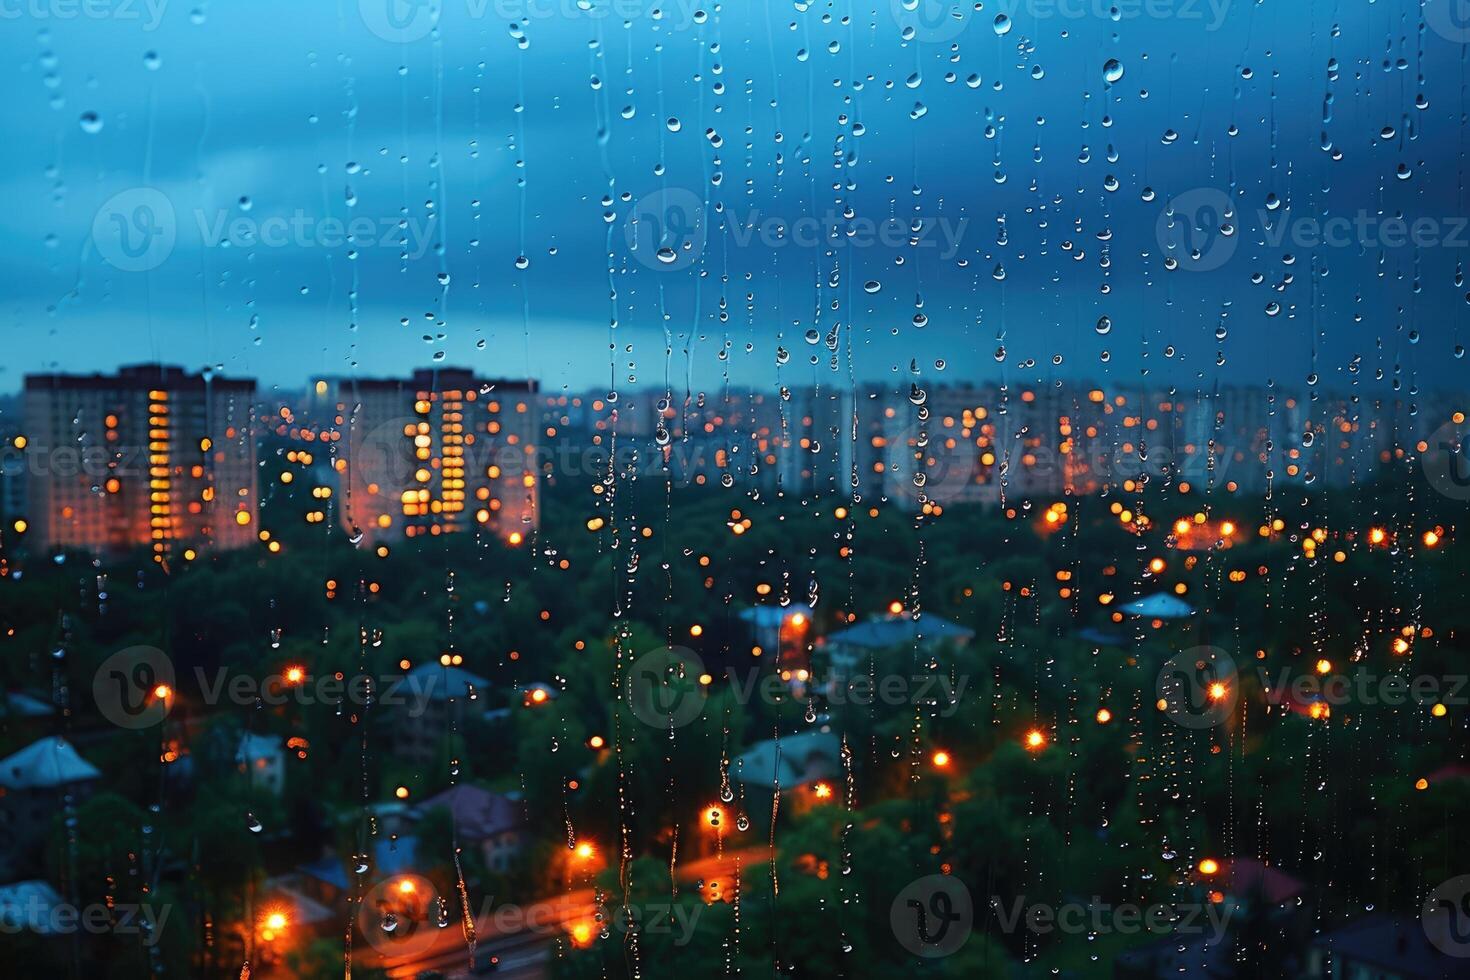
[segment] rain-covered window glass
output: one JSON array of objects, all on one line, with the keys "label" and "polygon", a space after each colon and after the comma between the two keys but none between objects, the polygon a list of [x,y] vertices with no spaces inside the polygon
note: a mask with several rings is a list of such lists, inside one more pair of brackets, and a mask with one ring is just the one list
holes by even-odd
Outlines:
[{"label": "rain-covered window glass", "polygon": [[1450,978],[1470,976],[1470,372],[1469,3],[1442,0],[0,0],[0,330],[0,974],[60,978],[795,978]]}]

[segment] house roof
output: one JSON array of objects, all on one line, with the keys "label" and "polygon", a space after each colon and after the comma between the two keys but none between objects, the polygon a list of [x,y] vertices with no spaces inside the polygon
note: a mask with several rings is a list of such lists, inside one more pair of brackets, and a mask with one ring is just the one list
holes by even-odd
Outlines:
[{"label": "house roof", "polygon": [[786,606],[774,605],[763,605],[751,606],[740,611],[738,615],[740,619],[758,628],[773,628],[781,626],[788,618],[796,614],[802,614],[809,622],[813,612],[809,605],[794,603]]},{"label": "house roof", "polygon": [[1470,766],[1460,763],[1451,763],[1432,772],[1426,777],[1431,786],[1441,782],[1458,779],[1470,779]]},{"label": "house roof", "polygon": [[1185,976],[1209,978],[1226,978],[1234,975],[1233,965],[1228,961],[1226,943],[1218,938],[1170,936],[1122,951],[1115,958],[1115,967],[1127,967],[1130,976],[1148,976],[1156,978]]},{"label": "house roof", "polygon": [[478,693],[489,688],[490,682],[486,679],[461,668],[429,662],[415,667],[405,675],[404,693],[437,701],[466,698],[472,686]]},{"label": "house roof", "polygon": [[1093,628],[1084,628],[1077,631],[1077,636],[1091,644],[1101,646],[1127,647],[1131,642],[1124,636],[1107,631]]},{"label": "house roof", "polygon": [[8,692],[6,699],[8,713],[21,717],[33,718],[44,717],[54,714],[53,706],[25,692]]},{"label": "house roof", "polygon": [[1122,612],[1129,615],[1160,619],[1179,619],[1193,615],[1194,609],[1187,603],[1170,594],[1161,592],[1127,604],[1121,607]]},{"label": "house roof", "polygon": [[237,763],[262,759],[270,759],[281,753],[283,742],[281,738],[276,736],[262,735],[248,732],[241,735],[235,758]]},{"label": "house roof", "polygon": [[1269,905],[1280,905],[1288,902],[1304,893],[1306,887],[1300,880],[1258,860],[1250,858],[1236,858],[1224,862],[1224,879],[1230,893],[1240,899],[1259,892]]},{"label": "house roof", "polygon": [[1434,925],[1430,919],[1420,920],[1379,913],[1351,922],[1338,929],[1318,935],[1313,941],[1313,947],[1326,949],[1335,957],[1361,964],[1382,967],[1385,973],[1409,980],[1451,980],[1470,977],[1470,959],[1449,957],[1431,945],[1426,931]]},{"label": "house roof", "polygon": [[[417,840],[411,836],[403,836],[392,840],[379,838],[373,845],[372,874],[379,879],[412,870],[415,863]],[[322,881],[340,890],[348,888],[348,875],[340,856],[328,853],[324,857],[298,868],[303,875]]]},{"label": "house roof", "polygon": [[921,613],[913,616],[905,614],[872,619],[829,635],[827,643],[877,650],[906,645],[921,637],[925,639],[971,639],[974,635],[974,631],[934,615]]},{"label": "house roof", "polygon": [[37,741],[0,761],[0,786],[11,789],[52,788],[96,779],[101,775],[100,771],[84,760],[64,738],[50,737]]},{"label": "house roof", "polygon": [[62,903],[62,896],[45,880],[27,880],[0,885],[0,921],[11,931],[25,928],[38,933],[46,934],[55,931],[51,910]]},{"label": "house roof", "polygon": [[520,827],[523,823],[521,807],[507,796],[472,785],[463,784],[452,788],[424,801],[419,808],[422,813],[435,808],[447,808],[453,816],[460,838],[469,842],[477,842]]},{"label": "house roof", "polygon": [[733,773],[738,782],[757,787],[771,787],[777,784],[784,790],[840,775],[840,742],[835,734],[817,731],[788,736],[778,740],[767,740],[759,743],[737,758]]}]

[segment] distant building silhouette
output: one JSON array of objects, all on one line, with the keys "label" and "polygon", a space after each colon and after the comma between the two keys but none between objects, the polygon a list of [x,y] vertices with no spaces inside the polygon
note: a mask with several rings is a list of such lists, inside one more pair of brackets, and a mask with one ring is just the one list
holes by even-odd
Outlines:
[{"label": "distant building silhouette", "polygon": [[25,378],[23,434],[30,532],[45,549],[78,548],[108,555],[148,546],[158,562],[190,549],[238,547],[250,541],[257,530],[257,456],[252,421],[256,381],[194,375],[177,366],[140,365],[124,367],[115,375],[30,375]]},{"label": "distant building silhouette", "polygon": [[340,512],[346,530],[374,541],[486,528],[511,544],[520,544],[538,527],[538,383],[533,380],[506,381],[480,378],[466,368],[419,369],[405,379],[341,379],[318,383],[313,413],[331,415],[330,423],[346,434],[337,444],[345,492]]}]

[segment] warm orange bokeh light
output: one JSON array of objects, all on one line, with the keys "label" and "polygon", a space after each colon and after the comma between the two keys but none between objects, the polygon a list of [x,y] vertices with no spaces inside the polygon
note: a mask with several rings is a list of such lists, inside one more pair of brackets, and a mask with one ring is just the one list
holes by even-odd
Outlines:
[{"label": "warm orange bokeh light", "polygon": [[1033,750],[1039,750],[1045,747],[1046,743],[1046,736],[1038,729],[1032,729],[1026,734],[1025,743],[1027,748]]},{"label": "warm orange bokeh light", "polygon": [[938,768],[945,768],[951,763],[951,756],[946,752],[942,750],[933,753],[932,758],[932,764]]},{"label": "warm orange bokeh light", "polygon": [[1201,874],[1208,876],[1216,874],[1219,870],[1219,864],[1215,859],[1209,858],[1205,858],[1199,862],[1198,868]]}]

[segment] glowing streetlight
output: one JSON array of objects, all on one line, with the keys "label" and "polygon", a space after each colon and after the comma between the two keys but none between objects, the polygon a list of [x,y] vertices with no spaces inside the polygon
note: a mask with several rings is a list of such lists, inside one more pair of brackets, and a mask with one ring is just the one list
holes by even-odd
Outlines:
[{"label": "glowing streetlight", "polygon": [[288,917],[280,911],[268,914],[262,921],[261,936],[262,940],[268,943],[273,942],[289,925]]}]

